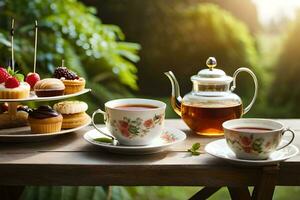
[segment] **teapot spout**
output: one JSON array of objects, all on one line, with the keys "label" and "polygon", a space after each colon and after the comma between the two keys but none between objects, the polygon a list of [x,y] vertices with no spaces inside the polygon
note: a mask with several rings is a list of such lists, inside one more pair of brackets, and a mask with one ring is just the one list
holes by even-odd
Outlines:
[{"label": "teapot spout", "polygon": [[175,76],[172,71],[169,71],[164,73],[169,79],[171,83],[172,87],[171,101],[171,105],[174,111],[180,116],[181,116],[181,105],[182,97],[180,95],[180,90],[178,82]]}]

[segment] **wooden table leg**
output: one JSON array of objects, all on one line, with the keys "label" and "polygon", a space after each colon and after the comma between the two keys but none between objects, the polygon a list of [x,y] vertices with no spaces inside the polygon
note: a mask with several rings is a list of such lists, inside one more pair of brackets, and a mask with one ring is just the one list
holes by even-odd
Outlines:
[{"label": "wooden table leg", "polygon": [[205,187],[191,197],[189,200],[204,200],[208,198],[220,189],[222,187]]},{"label": "wooden table leg", "polygon": [[251,200],[251,196],[249,191],[247,187],[228,187],[229,192],[232,200]]},{"label": "wooden table leg", "polygon": [[25,186],[0,186],[0,199],[3,200],[19,200],[24,190]]},{"label": "wooden table leg", "polygon": [[103,186],[103,187],[107,194],[106,199],[107,200],[111,200],[112,198],[112,194],[113,190],[112,192],[113,188],[112,187],[114,186]]},{"label": "wooden table leg", "polygon": [[272,200],[272,199],[276,184],[278,172],[279,172],[279,164],[275,166],[267,166],[262,169],[262,172],[260,180],[257,185],[256,185],[252,194],[252,200]]}]

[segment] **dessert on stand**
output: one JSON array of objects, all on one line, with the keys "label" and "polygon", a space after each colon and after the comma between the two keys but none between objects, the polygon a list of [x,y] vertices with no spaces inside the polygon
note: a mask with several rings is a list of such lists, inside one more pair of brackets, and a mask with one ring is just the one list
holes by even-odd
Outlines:
[{"label": "dessert on stand", "polygon": [[59,79],[64,83],[65,87],[64,94],[72,94],[81,91],[85,88],[85,79],[82,77],[80,77],[75,73],[64,66],[64,60],[62,60],[62,66],[55,69],[53,77]]},{"label": "dessert on stand", "polygon": [[53,107],[56,111],[62,114],[63,118],[62,124],[62,128],[68,129],[69,128],[77,128],[75,127],[81,126],[89,122],[90,120],[90,118],[86,112],[88,108],[88,106],[85,102],[79,101],[64,101],[62,102],[56,103]]},{"label": "dessert on stand", "polygon": [[[11,38],[12,48],[12,53],[11,64],[8,68],[0,67],[0,102],[2,105],[0,108],[0,141],[11,141],[16,142],[31,141],[47,139],[54,136],[72,132],[80,129],[90,124],[91,120],[89,116],[85,113],[88,107],[86,103],[78,101],[70,101],[60,102],[56,104],[55,109],[48,105],[42,105],[35,109],[30,108],[21,104],[25,102],[40,102],[47,101],[62,100],[81,95],[92,90],[85,88],[85,82],[84,78],[80,77],[75,73],[69,70],[64,66],[62,71],[60,66],[58,67],[61,77],[57,77],[57,69],[53,76],[55,78],[47,78],[41,79],[39,74],[36,71],[37,35],[37,20],[35,23],[35,40],[34,63],[33,72],[28,73],[26,77],[14,68],[13,36],[14,32],[14,20],[12,20]],[[66,88],[70,87],[69,83],[65,83],[64,80],[74,81],[76,87],[72,86],[70,92],[66,92]]]},{"label": "dessert on stand", "polygon": [[[73,97],[81,95],[91,91],[91,89],[84,89],[81,91],[76,93],[65,95],[61,95],[45,97],[46,96],[40,97],[36,96],[34,92],[31,92],[29,98],[12,99],[8,99],[0,98],[0,103],[4,103],[3,104],[2,114],[0,114],[0,141],[29,141],[46,139],[58,135],[68,133],[78,130],[90,124],[91,121],[90,118],[86,112],[87,108],[87,104],[83,102],[77,101],[70,101],[60,102],[55,105],[54,109],[49,106],[41,106],[38,108],[33,110],[25,106],[22,106],[21,103],[28,102],[42,102],[47,101],[47,102],[67,99]],[[31,124],[41,123],[41,119],[44,123],[50,119],[53,120],[51,116],[57,117],[55,113],[60,113],[57,115],[61,116],[61,127],[55,130],[51,130],[50,133],[48,131],[38,128],[37,132],[36,126]],[[35,127],[31,132],[29,124]],[[65,104],[66,104],[67,109],[60,108]],[[44,114],[50,116],[50,118],[45,117]],[[58,112],[59,110],[63,113]]]},{"label": "dessert on stand", "polygon": [[[38,108],[33,110],[25,106],[21,105],[21,103],[28,102],[42,102],[47,101],[47,102],[67,99],[73,97],[81,95],[91,91],[91,89],[83,89],[82,91],[75,93],[67,95],[62,95],[46,97],[39,97],[34,94],[34,92],[31,92],[29,98],[11,99],[7,99],[1,98],[0,103],[3,103],[3,109],[1,109],[2,114],[0,114],[0,141],[30,141],[46,139],[58,135],[68,133],[78,130],[90,124],[91,121],[89,116],[85,112],[87,109],[87,104],[83,102],[77,101],[69,101],[61,102],[57,103],[54,109],[49,106],[41,106]],[[51,116],[57,115],[52,113],[58,113],[61,117],[61,127],[55,130],[51,130],[50,133],[46,130],[40,129],[37,132],[35,127],[31,132],[29,124],[32,126],[36,122],[41,123],[41,119],[44,122],[51,119],[42,115],[45,114]],[[57,108],[64,104],[67,104],[68,109]],[[58,112],[59,109],[62,113]]]}]

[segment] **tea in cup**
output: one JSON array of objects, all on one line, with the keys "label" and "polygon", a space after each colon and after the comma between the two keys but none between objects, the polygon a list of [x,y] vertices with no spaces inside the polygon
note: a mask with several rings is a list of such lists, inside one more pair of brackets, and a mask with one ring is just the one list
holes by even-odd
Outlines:
[{"label": "tea in cup", "polygon": [[130,98],[126,99],[122,99],[114,100],[105,103],[105,112],[99,109],[94,112],[92,116],[93,125],[97,130],[105,135],[108,135],[105,133],[94,124],[94,118],[96,114],[100,113],[104,115],[105,124],[107,128],[113,137],[117,139],[120,144],[125,145],[148,145],[162,133],[164,126],[164,120],[165,114],[166,104],[160,101],[148,99]]},{"label": "tea in cup", "polygon": [[[258,160],[267,159],[273,152],[281,149],[291,144],[295,136],[294,131],[288,128],[284,128],[282,124],[276,121],[267,119],[233,119],[223,123],[224,135],[228,146],[235,154],[237,158],[242,159]],[[291,139],[285,144],[279,147],[282,137],[286,132],[290,132],[292,135]]]}]

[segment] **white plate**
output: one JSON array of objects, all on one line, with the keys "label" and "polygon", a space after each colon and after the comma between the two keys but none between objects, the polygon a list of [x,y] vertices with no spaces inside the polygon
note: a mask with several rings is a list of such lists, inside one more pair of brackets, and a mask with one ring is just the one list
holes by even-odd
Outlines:
[{"label": "white plate", "polygon": [[[183,132],[177,129],[173,128],[165,127],[163,133],[149,145],[141,146],[133,146],[117,145],[115,146],[109,143],[100,142],[95,140],[96,138],[107,137],[105,136],[94,129],[89,131],[84,135],[84,139],[90,143],[92,144],[100,147],[114,153],[129,154],[148,154],[160,152],[171,146],[183,141],[186,139],[186,134]],[[108,128],[101,128],[101,130],[106,132],[106,133],[110,134],[107,129]]]},{"label": "white plate", "polygon": [[70,129],[64,129],[59,132],[52,133],[34,134],[31,133],[30,128],[29,126],[21,127],[17,128],[3,129],[0,130],[0,142],[32,142],[46,140],[56,136],[65,134],[77,131],[87,126],[91,123],[91,119],[89,119],[89,121],[85,124],[79,127],[74,128]]},{"label": "white plate", "polygon": [[[236,158],[235,154],[234,153],[228,146],[225,139],[220,139],[215,141],[211,142],[205,146],[205,151],[209,154],[218,158],[220,158],[233,163],[252,166],[267,165],[268,165],[280,162],[290,158],[293,157],[298,154],[299,150],[297,147],[291,144],[285,148],[282,149],[271,154],[269,159],[263,160],[245,160]],[[288,142],[283,140],[282,142]]]},{"label": "white plate", "polygon": [[49,101],[60,100],[69,98],[81,95],[91,91],[91,89],[83,89],[83,90],[76,93],[64,95],[48,97],[38,97],[34,94],[31,93],[29,97],[25,99],[0,99],[0,103],[3,102],[21,102],[36,101],[34,102],[43,101]]}]

